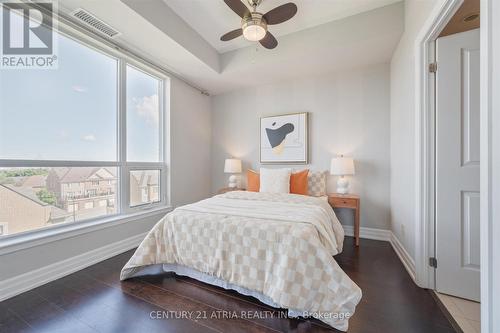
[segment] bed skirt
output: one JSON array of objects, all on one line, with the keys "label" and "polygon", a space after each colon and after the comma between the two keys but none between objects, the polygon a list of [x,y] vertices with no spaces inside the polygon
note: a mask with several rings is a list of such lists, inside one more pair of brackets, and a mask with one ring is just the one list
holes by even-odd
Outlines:
[{"label": "bed skirt", "polygon": [[[204,273],[188,267],[176,264],[163,264],[163,271],[168,272],[173,272],[178,275],[190,277],[196,280],[228,290],[233,290],[245,296],[251,296],[257,299],[261,302],[272,307],[280,309],[279,305],[273,302],[271,298],[263,294],[228,282],[211,275]],[[303,316],[305,312],[291,309],[287,309],[289,317],[296,317]]]}]

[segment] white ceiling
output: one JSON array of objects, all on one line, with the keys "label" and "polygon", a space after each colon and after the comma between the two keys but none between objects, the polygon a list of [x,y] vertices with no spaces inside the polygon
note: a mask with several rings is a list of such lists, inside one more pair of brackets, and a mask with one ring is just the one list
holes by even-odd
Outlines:
[{"label": "white ceiling", "polygon": [[[220,41],[220,36],[241,26],[241,19],[221,0],[163,0],[168,6],[220,53],[252,45],[242,37],[226,42]],[[258,8],[259,12],[265,13],[278,6],[290,1],[296,3],[299,12],[290,20],[281,24],[270,26],[269,29],[276,37],[285,35],[343,18],[368,11],[394,3],[401,0],[264,0]],[[248,0],[242,0],[246,5]]]},{"label": "white ceiling", "polygon": [[[220,32],[213,33],[216,39],[234,24],[238,24],[238,17],[220,0],[59,0],[59,10],[69,13],[78,8],[86,9],[122,33],[114,42],[167,69],[191,84],[213,94],[217,94],[252,86],[269,84],[285,80],[317,75],[375,64],[388,63],[404,29],[404,8],[401,2],[332,21],[325,23],[301,30],[304,26],[317,24],[326,18],[326,12],[333,14],[333,8],[347,8],[351,10],[367,9],[394,0],[296,0],[299,10],[297,16],[282,26],[282,31],[273,30],[278,26],[272,26],[273,32],[278,36],[279,46],[271,51],[261,47],[256,50],[257,43],[252,44],[243,42],[242,47],[220,54],[208,38],[198,33],[193,25],[185,22],[175,10],[167,5],[170,1],[190,3],[193,12],[207,11],[216,17],[212,22],[223,22],[229,26],[217,26]],[[263,0],[271,8],[287,0]],[[221,21],[217,10],[224,12],[230,22]],[[214,13],[209,9],[208,2],[214,4]]]}]

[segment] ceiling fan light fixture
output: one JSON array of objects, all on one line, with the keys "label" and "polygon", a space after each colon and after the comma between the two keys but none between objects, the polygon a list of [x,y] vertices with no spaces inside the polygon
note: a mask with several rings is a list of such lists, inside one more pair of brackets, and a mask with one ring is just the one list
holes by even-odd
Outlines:
[{"label": "ceiling fan light fixture", "polygon": [[258,41],[264,38],[266,33],[266,30],[262,27],[258,25],[249,25],[243,29],[243,35],[247,40],[252,41]]},{"label": "ceiling fan light fixture", "polygon": [[268,25],[275,25],[280,24],[289,20],[297,13],[298,9],[296,4],[289,2],[274,8],[265,14],[257,13],[257,8],[263,0],[246,0],[252,9],[251,11],[245,3],[245,0],[223,0],[229,8],[241,18],[241,27],[228,32],[220,37],[220,41],[227,42],[243,35],[244,39],[254,42],[259,42],[265,49],[273,49],[277,47],[278,42],[271,32],[267,30]]},{"label": "ceiling fan light fixture", "polygon": [[266,22],[262,19],[262,14],[255,12],[251,14],[251,17],[246,17],[243,19],[242,26],[243,34],[244,38],[250,41],[258,41],[262,40],[265,36],[267,32],[267,26]]}]

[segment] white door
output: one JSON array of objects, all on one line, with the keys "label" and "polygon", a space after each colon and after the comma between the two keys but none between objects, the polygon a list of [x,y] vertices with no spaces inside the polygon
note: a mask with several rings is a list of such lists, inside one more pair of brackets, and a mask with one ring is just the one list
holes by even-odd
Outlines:
[{"label": "white door", "polygon": [[476,301],[480,300],[480,153],[480,100],[479,96],[480,68],[480,38],[479,29],[439,38],[436,43],[437,72],[436,77],[436,256],[437,260],[436,277],[436,290],[440,292]]}]

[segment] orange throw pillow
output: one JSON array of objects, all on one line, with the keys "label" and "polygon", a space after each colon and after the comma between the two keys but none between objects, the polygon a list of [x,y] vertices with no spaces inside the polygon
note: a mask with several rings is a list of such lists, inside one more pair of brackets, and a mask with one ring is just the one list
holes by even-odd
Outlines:
[{"label": "orange throw pillow", "polygon": [[260,188],[260,174],[252,170],[247,170],[247,191],[258,192],[259,192]]},{"label": "orange throw pillow", "polygon": [[290,179],[290,193],[304,195],[308,195],[308,174],[309,170],[307,169],[300,172],[294,173],[291,174]]}]

